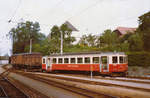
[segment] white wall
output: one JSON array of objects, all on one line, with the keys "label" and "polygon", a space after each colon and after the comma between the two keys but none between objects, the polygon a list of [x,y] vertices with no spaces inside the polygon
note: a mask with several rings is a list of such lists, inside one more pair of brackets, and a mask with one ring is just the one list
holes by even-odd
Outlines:
[{"label": "white wall", "polygon": [[10,62],[7,60],[0,60],[0,64],[8,64]]}]

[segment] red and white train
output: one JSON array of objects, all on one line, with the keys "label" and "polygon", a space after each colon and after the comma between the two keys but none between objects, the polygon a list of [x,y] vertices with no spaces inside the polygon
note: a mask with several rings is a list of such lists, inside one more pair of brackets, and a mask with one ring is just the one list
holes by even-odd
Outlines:
[{"label": "red and white train", "polygon": [[127,55],[126,56],[124,52],[96,52],[92,53],[67,53],[60,55],[62,54],[55,54],[48,56],[46,56],[42,57],[42,71],[50,72],[57,71],[76,71],[97,72],[104,75],[118,75],[125,76],[127,72],[128,68]]}]

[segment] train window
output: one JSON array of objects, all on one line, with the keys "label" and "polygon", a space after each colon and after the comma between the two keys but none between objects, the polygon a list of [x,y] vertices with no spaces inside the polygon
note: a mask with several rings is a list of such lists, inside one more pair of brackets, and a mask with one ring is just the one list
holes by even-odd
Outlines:
[{"label": "train window", "polygon": [[123,56],[120,56],[119,59],[119,63],[124,63],[124,59]]},{"label": "train window", "polygon": [[58,61],[58,63],[62,63],[63,59],[62,61],[62,58],[59,58]]},{"label": "train window", "polygon": [[102,64],[107,64],[107,56],[102,56],[101,58]]},{"label": "train window", "polygon": [[56,64],[56,60],[58,59],[54,58],[53,59],[53,63]]},{"label": "train window", "polygon": [[77,58],[77,63],[83,63],[83,58]]},{"label": "train window", "polygon": [[75,60],[75,58],[71,58],[70,61],[71,63],[75,63],[76,58]]},{"label": "train window", "polygon": [[64,58],[64,63],[69,63],[69,58]]},{"label": "train window", "polygon": [[84,59],[85,63],[90,63],[90,57],[85,57]]},{"label": "train window", "polygon": [[45,64],[45,58],[43,58],[43,64]]},{"label": "train window", "polygon": [[113,64],[114,63],[118,63],[118,59],[117,56],[113,56],[112,59]]},{"label": "train window", "polygon": [[124,57],[124,63],[128,63],[128,58],[126,57]]},{"label": "train window", "polygon": [[93,57],[93,63],[99,63],[100,59],[99,61],[99,57]]}]

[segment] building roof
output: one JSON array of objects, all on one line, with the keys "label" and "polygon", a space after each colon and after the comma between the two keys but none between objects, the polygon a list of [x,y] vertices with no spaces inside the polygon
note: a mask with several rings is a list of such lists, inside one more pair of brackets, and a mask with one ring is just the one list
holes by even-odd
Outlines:
[{"label": "building roof", "polygon": [[74,27],[69,21],[67,21],[63,24],[66,24],[68,27],[69,28],[73,31],[80,31]]},{"label": "building roof", "polygon": [[136,28],[123,27],[117,27],[117,29],[113,31],[120,31],[118,32],[122,35],[129,33],[127,32],[134,33],[136,30]]}]

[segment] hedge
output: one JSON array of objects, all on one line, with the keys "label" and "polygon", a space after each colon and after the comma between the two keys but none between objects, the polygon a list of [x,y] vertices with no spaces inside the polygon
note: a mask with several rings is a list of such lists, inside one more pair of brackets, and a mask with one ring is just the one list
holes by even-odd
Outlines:
[{"label": "hedge", "polygon": [[128,65],[131,66],[142,66],[146,67],[150,66],[150,52],[130,52],[125,54],[129,55],[128,56]]}]

